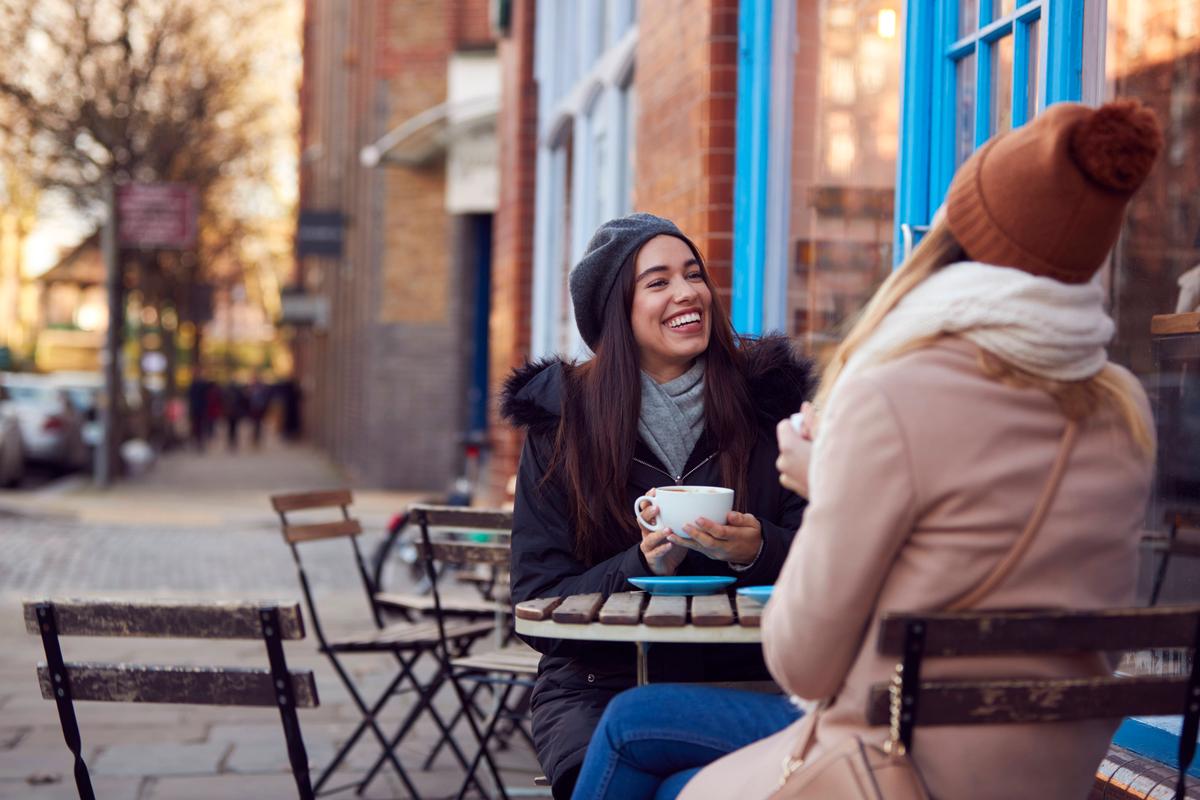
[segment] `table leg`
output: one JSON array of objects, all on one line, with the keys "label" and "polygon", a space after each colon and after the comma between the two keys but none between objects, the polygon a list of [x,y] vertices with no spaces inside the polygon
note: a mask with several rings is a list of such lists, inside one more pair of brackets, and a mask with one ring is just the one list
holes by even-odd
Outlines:
[{"label": "table leg", "polygon": [[647,661],[648,642],[636,642],[637,654],[637,685],[642,686],[648,684]]}]

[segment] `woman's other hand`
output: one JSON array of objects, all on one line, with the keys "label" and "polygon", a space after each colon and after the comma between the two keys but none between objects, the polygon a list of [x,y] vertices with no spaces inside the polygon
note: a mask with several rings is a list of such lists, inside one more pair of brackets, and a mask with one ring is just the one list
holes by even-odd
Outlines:
[{"label": "woman's other hand", "polygon": [[[672,535],[669,528],[663,528],[657,531],[650,531],[639,524],[642,535],[640,549],[651,572],[659,576],[668,576],[673,574],[686,555],[686,549],[674,545],[668,538]],[[659,512],[658,506],[648,503],[643,503],[640,508],[640,518],[649,524],[654,524]],[[646,494],[652,498],[656,493],[656,489],[651,489]]]},{"label": "woman's other hand", "polygon": [[819,420],[819,415],[815,407],[811,402],[805,401],[798,412],[790,417],[793,428],[804,440],[815,441]]},{"label": "woman's other hand", "polygon": [[684,526],[684,531],[692,538],[687,540],[672,533],[669,540],[679,547],[697,551],[712,559],[738,565],[747,565],[753,563],[761,550],[762,540],[762,525],[753,515],[732,511],[727,515],[726,524],[720,524],[702,517],[692,524]]},{"label": "woman's other hand", "polygon": [[779,451],[776,466],[780,474],[780,483],[785,487],[803,497],[808,497],[808,473],[813,447],[811,440],[805,437],[803,430],[798,431],[789,418],[778,423],[777,436]]}]

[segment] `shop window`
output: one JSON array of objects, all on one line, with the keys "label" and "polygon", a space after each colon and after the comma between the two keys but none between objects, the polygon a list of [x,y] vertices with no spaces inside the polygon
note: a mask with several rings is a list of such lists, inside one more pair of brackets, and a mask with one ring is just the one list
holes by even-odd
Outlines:
[{"label": "shop window", "polygon": [[839,340],[847,318],[863,305],[891,268],[894,188],[898,142],[900,77],[900,0],[798,0],[795,17],[796,42],[793,70],[790,212],[788,216],[787,308],[783,318],[799,348],[813,356],[821,356]]},{"label": "shop window", "polygon": [[[1200,512],[1200,331],[1200,243],[1200,6],[1191,0],[1109,0],[1106,33],[1106,92],[1109,98],[1136,97],[1155,111],[1164,129],[1165,146],[1159,163],[1130,204],[1122,234],[1112,257],[1108,286],[1117,332],[1109,357],[1133,370],[1149,392],[1155,410],[1159,441],[1156,485],[1147,520],[1147,528],[1164,530],[1168,514]],[[1180,559],[1168,570],[1164,598],[1194,601],[1200,597],[1200,561]]]},{"label": "shop window", "polygon": [[903,260],[907,243],[914,244],[942,201],[956,168],[989,138],[1024,124],[1049,103],[1081,98],[1083,0],[959,0],[955,2],[908,0],[906,7],[908,28],[905,32],[906,60],[902,134],[903,150],[897,204],[894,262]]}]

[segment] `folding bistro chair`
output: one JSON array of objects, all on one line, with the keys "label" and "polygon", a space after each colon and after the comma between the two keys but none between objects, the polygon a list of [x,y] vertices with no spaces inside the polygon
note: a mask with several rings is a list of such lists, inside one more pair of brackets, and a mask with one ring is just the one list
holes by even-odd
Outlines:
[{"label": "folding bistro chair", "polygon": [[[541,655],[522,644],[505,646],[509,611],[506,604],[503,617],[498,616],[496,624],[496,650],[463,657],[453,657],[449,640],[442,635],[440,653],[460,702],[460,708],[451,722],[466,719],[478,746],[456,797],[462,798],[472,783],[481,762],[486,764],[501,798],[529,792],[505,787],[488,748],[497,738],[499,722],[506,721],[512,724],[511,732],[522,737],[533,750],[532,737],[523,725]],[[512,550],[507,539],[497,545],[432,539],[429,529],[436,528],[509,534],[512,526],[512,515],[509,511],[418,505],[409,510],[421,531],[421,553],[425,563],[435,605],[440,609],[444,601],[438,585],[438,563],[460,565],[481,564],[508,566]],[[477,693],[484,686],[494,693],[491,712],[482,721],[482,729],[474,717]],[[470,692],[463,691],[462,682],[475,683]],[[439,627],[444,625],[443,615],[438,614]]]},{"label": "folding bistro chair", "polygon": [[[318,794],[364,733],[370,731],[383,751],[377,764],[390,763],[408,792],[418,798],[419,793],[395,754],[395,750],[423,712],[430,717],[462,767],[466,769],[467,761],[433,703],[434,698],[445,681],[448,672],[439,658],[435,675],[423,684],[416,674],[415,665],[426,654],[438,659],[438,647],[443,635],[457,655],[464,654],[473,642],[493,629],[492,621],[458,621],[443,628],[436,622],[421,621],[386,624],[357,539],[362,530],[358,521],[350,516],[348,508],[353,499],[350,490],[335,490],[271,496],[271,503],[281,519],[283,535],[292,552],[320,651],[327,656],[362,716],[362,720],[317,780],[314,789]],[[311,540],[349,538],[374,622],[372,629],[350,635],[333,638],[327,636],[320,622],[313,593],[302,563],[298,545]],[[362,654],[391,654],[397,661],[398,671],[386,688],[372,704],[367,703],[342,662],[345,655]],[[389,742],[376,718],[392,696],[407,691],[413,691],[417,698]],[[289,513],[337,508],[342,518],[328,522],[296,524],[288,518]],[[379,770],[374,768],[356,787],[360,794]],[[328,789],[325,793],[337,792],[349,786]]]},{"label": "folding bistro chair", "polygon": [[[1181,800],[1186,796],[1186,772],[1196,751],[1200,717],[1200,659],[1195,656],[1200,640],[1200,605],[1147,608],[1121,608],[1090,611],[1054,610],[885,613],[877,637],[878,653],[898,658],[891,683],[872,685],[867,712],[869,725],[890,725],[889,749],[903,754],[912,748],[914,728],[939,725],[995,725],[1013,723],[1048,723],[1134,716],[1183,715],[1175,796]],[[1191,665],[1187,675],[1119,675],[1093,678],[923,679],[920,671],[925,657],[999,656],[1133,652],[1160,648],[1185,649]],[[1102,785],[1091,796],[1110,796]],[[1171,797],[1156,791],[1146,797]]]},{"label": "folding bistro chair", "polygon": [[[55,700],[66,743],[74,758],[74,775],[80,799],[93,800],[95,796],[82,754],[81,737],[73,705],[76,700],[278,707],[281,717],[291,769],[301,800],[314,799],[307,758],[296,709],[317,707],[319,699],[311,670],[288,670],[281,642],[305,637],[299,605],[159,603],[75,600],[24,602],[24,614],[27,631],[42,637],[46,660],[36,668],[43,698]],[[271,668],[263,668],[63,662],[59,636],[80,636],[233,639],[263,639]]]}]

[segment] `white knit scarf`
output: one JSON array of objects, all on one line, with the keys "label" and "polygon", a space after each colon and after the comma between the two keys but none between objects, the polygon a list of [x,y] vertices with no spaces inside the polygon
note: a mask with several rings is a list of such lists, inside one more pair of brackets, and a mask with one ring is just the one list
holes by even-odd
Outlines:
[{"label": "white knit scarf", "polygon": [[942,333],[959,335],[1024,371],[1041,377],[1066,381],[1081,380],[1096,375],[1107,362],[1106,346],[1116,329],[1103,307],[1103,291],[1097,280],[1083,284],[1068,284],[1015,269],[972,262],[958,262],[938,270],[903,297],[851,357],[841,371],[830,394],[829,406],[835,405],[838,387],[850,376],[872,364],[879,363],[910,342]]}]

